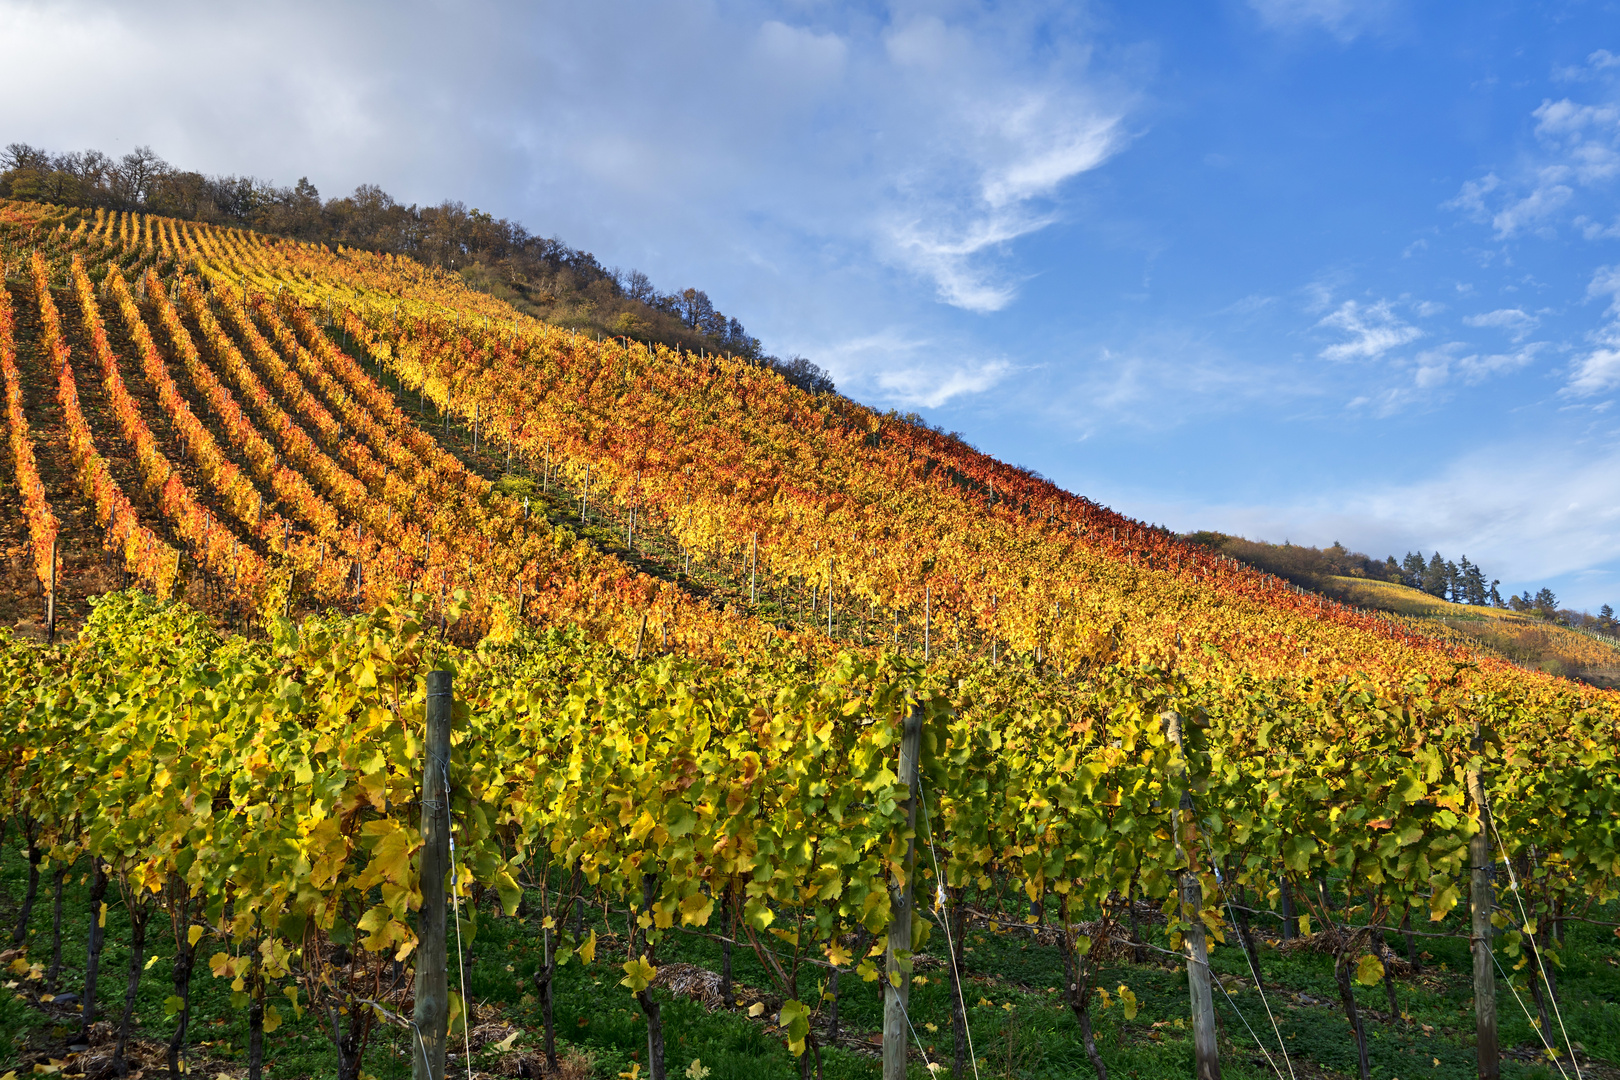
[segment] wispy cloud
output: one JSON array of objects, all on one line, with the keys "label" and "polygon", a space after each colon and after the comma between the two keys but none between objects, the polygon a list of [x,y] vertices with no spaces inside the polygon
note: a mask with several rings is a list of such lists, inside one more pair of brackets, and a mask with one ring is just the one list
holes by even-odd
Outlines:
[{"label": "wispy cloud", "polygon": [[1014,369],[1006,360],[989,360],[958,366],[921,366],[885,369],[876,375],[874,382],[882,397],[904,404],[926,408],[938,408],[960,397],[980,394],[996,386]]},{"label": "wispy cloud", "polygon": [[1518,308],[1502,309],[1475,315],[1465,316],[1462,321],[1470,327],[1500,329],[1508,333],[1514,342],[1522,341],[1539,326],[1540,319]]},{"label": "wispy cloud", "polygon": [[1422,330],[1403,321],[1393,312],[1390,302],[1385,299],[1366,305],[1348,299],[1316,324],[1316,328],[1337,330],[1349,335],[1349,339],[1324,348],[1319,355],[1324,359],[1338,362],[1379,358],[1391,350],[1409,344],[1425,335]]},{"label": "wispy cloud", "polygon": [[1031,42],[1006,33],[987,36],[982,29],[928,15],[897,21],[884,36],[889,110],[896,100],[910,102],[903,115],[894,116],[897,135],[903,127],[910,160],[896,165],[877,221],[888,257],[932,282],[941,302],[985,314],[1002,309],[1015,297],[1018,284],[998,268],[996,256],[1016,240],[1045,228],[1060,218],[1056,201],[1068,181],[1103,164],[1125,145],[1126,96],[1098,94],[1083,76],[1084,63],[1012,65],[1029,54]]},{"label": "wispy cloud", "polygon": [[1617,601],[1619,594],[1599,591],[1620,587],[1616,553],[1620,551],[1620,449],[1588,446],[1551,448],[1535,443],[1514,443],[1462,456],[1423,478],[1406,483],[1357,485],[1324,491],[1308,499],[1282,503],[1220,503],[1156,501],[1150,493],[1131,493],[1127,503],[1146,518],[1166,521],[1178,529],[1210,528],[1252,537],[1326,546],[1336,540],[1379,557],[1415,549],[1440,550],[1453,560],[1464,554],[1516,589],[1562,577],[1570,579],[1572,593],[1563,599],[1582,607]]},{"label": "wispy cloud", "polygon": [[1309,28],[1324,30],[1342,42],[1348,43],[1367,31],[1382,24],[1388,16],[1390,4],[1379,0],[1249,0],[1250,4],[1265,24],[1275,29],[1294,30]]},{"label": "wispy cloud", "polygon": [[938,408],[963,398],[979,395],[997,386],[1015,370],[1012,363],[999,357],[984,358],[956,355],[951,347],[929,339],[909,336],[898,330],[888,329],[877,333],[829,343],[816,350],[823,366],[831,372],[841,388],[859,390],[883,401],[912,408]]},{"label": "wispy cloud", "polygon": [[1586,398],[1620,386],[1620,266],[1603,266],[1597,271],[1588,286],[1587,294],[1590,299],[1611,298],[1605,313],[1608,321],[1590,333],[1587,340],[1590,348],[1577,358],[1572,365],[1569,380],[1563,392],[1567,396]]},{"label": "wispy cloud", "polygon": [[[1580,202],[1581,194],[1605,187],[1620,176],[1620,101],[1615,78],[1620,66],[1608,51],[1592,52],[1583,68],[1562,69],[1558,74],[1567,80],[1589,82],[1599,90],[1600,100],[1582,103],[1570,98],[1546,99],[1531,113],[1536,149],[1505,177],[1494,170],[1482,177],[1464,182],[1455,196],[1441,205],[1478,221],[1490,223],[1498,239],[1556,227],[1565,211]],[[1574,223],[1589,240],[1606,237],[1607,229],[1586,215],[1577,215]]]}]

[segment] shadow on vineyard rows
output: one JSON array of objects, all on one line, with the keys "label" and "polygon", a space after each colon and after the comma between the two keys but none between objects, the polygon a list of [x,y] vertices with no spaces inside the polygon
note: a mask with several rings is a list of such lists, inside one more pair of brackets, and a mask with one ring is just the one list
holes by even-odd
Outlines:
[{"label": "shadow on vineyard rows", "polygon": [[[106,1075],[113,1023],[99,1020],[88,1043],[77,1042],[89,920],[86,861],[74,865],[61,890],[61,967],[53,988],[48,977],[53,958],[53,872],[46,866],[21,946],[12,944],[30,871],[13,825],[0,858],[0,944],[5,947],[0,1023],[0,1075]],[[1014,914],[992,924],[983,908],[968,930],[964,989],[979,1077],[1093,1078],[1073,1016],[1058,998],[1062,967],[1057,948]],[[772,1022],[779,999],[763,989],[771,982],[747,948],[732,949],[732,996],[725,1006],[717,994],[725,959],[718,941],[676,933],[660,948],[658,986],[670,1074],[721,1080],[799,1076],[799,1068]],[[1335,1078],[1355,1075],[1355,1048],[1338,1002],[1331,957],[1262,937],[1260,955],[1269,1003],[1290,1056],[1285,1064],[1239,948],[1216,948],[1211,962],[1228,996],[1217,997],[1223,1076],[1239,1080],[1276,1076],[1247,1028],[1263,1038],[1283,1076]],[[1467,1080],[1475,1075],[1466,941],[1428,937],[1417,974],[1396,980],[1401,1016],[1391,1021],[1383,985],[1355,988],[1369,1031],[1374,1078]],[[542,1021],[532,979],[541,959],[535,919],[503,917],[489,901],[467,916],[467,989],[476,1013],[471,1035],[474,1076],[542,1076]],[[1184,966],[1165,962],[1163,926],[1142,925],[1147,962],[1108,964],[1097,977],[1110,1002],[1094,1012],[1098,1047],[1111,1077],[1151,1080],[1190,1076],[1193,1060]],[[554,1005],[562,1076],[580,1079],[645,1074],[646,1025],[633,997],[620,985],[625,915],[587,906],[584,929],[597,932],[596,962],[560,966]],[[1620,944],[1606,926],[1571,924],[1560,981],[1564,1022],[1589,1055],[1581,1061],[1583,1077],[1620,1079],[1620,988]],[[229,980],[210,975],[211,934],[198,941],[185,1071],[210,1078],[245,1076],[247,1010],[235,1006]],[[174,1006],[172,931],[154,920],[138,994],[131,1075],[165,1075]],[[839,1037],[821,1052],[826,1080],[876,1077],[882,1006],[877,986],[847,976],[839,990]],[[265,1076],[278,1080],[335,1074],[330,1031],[311,1009],[297,1018],[284,1001],[280,1026],[266,1035]],[[918,957],[910,1010],[921,1047],[949,1076],[953,1055],[950,978],[939,955]],[[130,930],[124,904],[109,892],[97,1014],[116,1020],[123,1006]],[[1503,996],[1503,1076],[1531,1080],[1558,1077],[1558,1068],[1536,1061],[1536,1037],[1507,994]],[[379,1080],[409,1077],[405,1031],[382,1027],[366,1056],[366,1070]],[[460,1029],[451,1038],[451,1075],[464,1075]],[[930,1076],[913,1043],[911,1076]],[[829,1010],[825,1005],[814,1023],[825,1039]],[[1122,986],[1135,998],[1135,1015],[1128,1019]]]}]

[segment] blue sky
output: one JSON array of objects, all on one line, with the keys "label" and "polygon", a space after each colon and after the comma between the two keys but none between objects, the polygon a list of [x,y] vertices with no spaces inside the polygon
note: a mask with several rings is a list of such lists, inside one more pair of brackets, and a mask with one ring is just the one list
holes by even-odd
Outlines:
[{"label": "blue sky", "polygon": [[292,181],[306,174],[329,196],[374,181],[405,202],[458,198],[647,273],[664,289],[697,284],[778,352],[811,356],[859,401],[919,411],[981,447],[1130,514],[1185,530],[1208,527],[1274,540],[1344,544],[1380,555],[1418,548],[1472,558],[1514,591],[1548,585],[1578,608],[1620,601],[1620,13],[1615,3],[1465,4],[1283,0],[1142,4],[817,3],[220,5],[23,4],[0,0],[0,140],[120,153],[145,142],[178,165]]}]

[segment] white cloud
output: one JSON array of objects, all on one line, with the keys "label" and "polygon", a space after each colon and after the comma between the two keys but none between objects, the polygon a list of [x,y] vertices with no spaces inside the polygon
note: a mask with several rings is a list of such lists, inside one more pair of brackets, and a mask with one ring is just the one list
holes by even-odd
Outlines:
[{"label": "white cloud", "polygon": [[1387,17],[1390,4],[1381,0],[1249,0],[1250,5],[1266,25],[1274,29],[1297,30],[1309,27],[1324,30],[1342,42],[1352,41],[1362,33],[1382,23]]},{"label": "white cloud", "polygon": [[1470,327],[1500,329],[1508,333],[1514,342],[1520,342],[1539,326],[1539,319],[1517,308],[1501,309],[1476,315],[1465,316],[1462,321]]},{"label": "white cloud", "polygon": [[[1595,102],[1578,102],[1570,98],[1546,99],[1531,113],[1536,148],[1505,179],[1494,170],[1479,179],[1465,181],[1456,195],[1441,207],[1456,210],[1477,221],[1490,221],[1498,239],[1556,227],[1565,211],[1581,201],[1583,195],[1605,188],[1620,175],[1620,100],[1612,78],[1602,73],[1615,66],[1612,55],[1601,49],[1590,56],[1586,68],[1558,72],[1561,77],[1599,83],[1606,97]],[[1590,215],[1576,214],[1574,224],[1589,239],[1604,238],[1606,229],[1593,225]]]},{"label": "white cloud", "polygon": [[939,408],[958,399],[979,395],[995,387],[1016,370],[1010,362],[1001,358],[985,359],[955,355],[950,347],[928,339],[908,336],[895,328],[869,335],[825,344],[816,351],[819,363],[831,373],[842,390],[857,389],[878,399],[907,407]]},{"label": "white cloud", "polygon": [[[1548,182],[1537,186],[1523,197],[1508,204],[1492,216],[1491,222],[1499,238],[1505,238],[1523,229],[1539,224],[1569,202],[1575,191],[1565,184]],[[1545,170],[1544,175],[1563,175],[1562,170]]]},{"label": "white cloud", "polygon": [[1531,364],[1548,345],[1544,342],[1533,342],[1509,353],[1476,355],[1458,358],[1455,363],[1468,383],[1476,384],[1492,377],[1521,369]]},{"label": "white cloud", "polygon": [[1157,329],[1122,346],[1098,348],[1052,369],[1061,373],[1061,382],[1026,378],[1023,399],[1028,410],[1043,413],[1088,437],[1105,430],[1128,429],[1162,431],[1213,417],[1227,417],[1258,406],[1274,416],[1292,406],[1321,397],[1322,389],[1292,366],[1260,363],[1245,355],[1227,351],[1202,334],[1174,327]]},{"label": "white cloud", "polygon": [[1582,397],[1594,395],[1620,386],[1620,334],[1613,333],[1610,327],[1610,332],[1597,334],[1594,339],[1595,347],[1578,358],[1571,371],[1571,377],[1566,389],[1568,395]]},{"label": "white cloud", "polygon": [[1611,298],[1605,313],[1609,321],[1588,334],[1588,341],[1593,347],[1575,360],[1571,367],[1570,378],[1563,392],[1565,396],[1588,397],[1620,386],[1620,265],[1599,267],[1588,286],[1587,294],[1590,299]]},{"label": "white cloud", "polygon": [[1323,546],[1338,540],[1377,557],[1415,549],[1440,550],[1452,560],[1465,554],[1503,582],[1503,592],[1565,576],[1571,594],[1560,598],[1578,606],[1617,602],[1615,596],[1588,591],[1613,583],[1616,553],[1620,551],[1620,448],[1583,446],[1552,446],[1517,442],[1462,456],[1425,478],[1394,485],[1373,484],[1338,488],[1292,503],[1222,504],[1157,500],[1150,496],[1111,499],[1130,506],[1133,514],[1149,520],[1163,520],[1179,530],[1210,528],[1239,535]]},{"label": "white cloud", "polygon": [[999,359],[965,366],[944,368],[928,367],[892,368],[879,372],[874,381],[882,397],[904,404],[927,408],[938,408],[958,397],[983,393],[1002,381],[1013,369],[1010,363]]},{"label": "white cloud", "polygon": [[1575,217],[1573,224],[1581,231],[1583,238],[1589,241],[1604,239],[1620,239],[1620,216],[1607,226],[1584,215]]},{"label": "white cloud", "polygon": [[1403,346],[1424,336],[1423,331],[1406,323],[1394,314],[1388,301],[1382,300],[1370,305],[1363,305],[1353,300],[1347,300],[1317,323],[1316,327],[1343,331],[1350,336],[1349,340],[1324,348],[1319,355],[1329,361],[1345,361],[1361,359],[1376,359],[1393,349]]},{"label": "white cloud", "polygon": [[1017,294],[1017,281],[998,269],[998,257],[1015,241],[1047,227],[1060,218],[1057,200],[1069,181],[1102,165],[1128,142],[1122,123],[1131,102],[1129,93],[1099,93],[1084,76],[1089,62],[1078,56],[1055,66],[1044,59],[1019,65],[1033,46],[1017,33],[987,32],[989,28],[949,24],[932,15],[897,20],[882,37],[885,54],[892,66],[872,89],[881,96],[862,105],[891,113],[891,131],[908,155],[895,161],[873,220],[881,238],[880,251],[896,264],[933,282],[939,300],[966,310],[985,314],[1004,308]]},{"label": "white cloud", "polygon": [[[1017,264],[1017,242],[1066,217],[1076,178],[1102,166],[1127,145],[1142,72],[1097,62],[1090,14],[1056,0],[1035,0],[1017,7],[847,8],[756,0],[592,3],[406,0],[383,17],[362,6],[294,1],[266,7],[160,0],[135,10],[108,0],[0,0],[0,85],[55,87],[50,94],[0,93],[0,127],[12,138],[62,151],[96,146],[117,156],[145,142],[179,166],[290,182],[307,174],[328,198],[370,181],[408,204],[456,198],[598,254],[607,263],[646,270],[664,290],[698,284],[776,352],[812,352],[813,341],[865,335],[902,317],[926,322],[937,303],[988,313],[1012,303],[1028,273]],[[939,383],[961,397],[984,381],[981,368],[978,376]],[[908,392],[935,400],[909,373]]]}]

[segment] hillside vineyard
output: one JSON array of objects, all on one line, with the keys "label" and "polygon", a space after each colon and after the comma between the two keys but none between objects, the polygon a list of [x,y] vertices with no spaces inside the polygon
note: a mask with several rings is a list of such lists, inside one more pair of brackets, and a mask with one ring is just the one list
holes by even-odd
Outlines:
[{"label": "hillside vineyard", "polygon": [[[855,948],[890,927],[913,840],[937,854],[917,861],[914,949],[965,903],[1020,893],[1063,923],[1120,918],[1122,897],[1160,901],[1174,932],[1205,926],[1218,943],[1231,897],[1335,924],[1318,879],[1368,900],[1367,923],[1456,920],[1486,803],[1491,856],[1516,868],[1527,913],[1506,930],[1511,948],[1557,952],[1552,920],[1615,898],[1620,877],[1620,716],[1615,695],[1512,666],[1238,567],[929,430],[726,358],[591,338],[535,321],[412,261],[152,217],[0,203],[0,362],[6,382],[9,455],[40,590],[71,578],[64,522],[72,510],[94,521],[95,556],[147,595],[120,592],[98,604],[76,643],[5,645],[0,730],[8,813],[35,823],[53,858],[89,857],[130,895],[184,910],[262,1027],[274,1006],[339,1008],[343,1075],[355,1077],[377,1010],[362,1006],[387,967],[414,954],[426,672],[455,671],[453,797],[460,882],[497,890],[511,915],[524,882],[560,881],[544,898],[557,964],[596,948],[565,925],[576,896],[640,913],[624,984],[643,997],[660,938],[684,930],[729,928],[775,974],[794,1053],[813,1051],[817,982],[835,968],[876,980],[882,955]],[[28,410],[47,393],[68,434],[67,483],[49,491]],[[897,750],[908,716],[922,721],[922,798],[914,830]],[[1091,971],[1083,938],[1068,931],[1069,1002],[1087,1032]],[[50,378],[32,399],[23,368]]]}]

